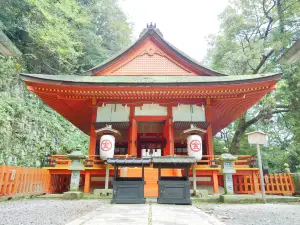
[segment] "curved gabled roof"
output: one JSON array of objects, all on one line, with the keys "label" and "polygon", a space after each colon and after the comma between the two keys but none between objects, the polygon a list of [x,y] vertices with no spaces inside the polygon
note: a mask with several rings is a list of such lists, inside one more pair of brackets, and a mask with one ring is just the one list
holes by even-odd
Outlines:
[{"label": "curved gabled roof", "polygon": [[213,77],[209,76],[146,76],[90,76],[64,75],[55,75],[33,74],[28,74],[22,73],[21,76],[24,81],[28,81],[52,84],[65,85],[63,84],[72,85],[79,85],[83,86],[96,85],[102,85],[106,86],[115,85],[127,85],[131,86],[140,85],[164,85],[175,86],[173,85],[188,86],[195,85],[200,86],[219,85],[242,84],[250,84],[248,83],[276,80],[281,77],[281,73],[267,74],[245,75],[223,76],[217,76]]},{"label": "curved gabled roof", "polygon": [[[126,49],[121,52],[115,56],[105,61],[101,64],[87,71],[87,74],[92,76],[97,75],[111,66],[119,62],[120,60],[125,58],[143,44],[146,40],[150,40],[154,43],[158,45],[166,51],[168,51],[172,58],[180,63],[187,65],[194,71],[196,75],[217,76],[226,76],[226,74],[221,73],[205,67],[198,62],[181,51],[164,39],[162,33],[155,27],[157,26],[150,25],[142,32],[139,39],[134,43]],[[105,73],[100,75],[106,75]]]},{"label": "curved gabled roof", "polygon": [[102,103],[117,103],[128,104],[154,102],[161,104],[173,103],[194,104],[198,104],[209,98],[212,100],[212,119],[211,121],[213,134],[215,134],[237,118],[249,108],[261,99],[267,93],[275,88],[275,85],[282,75],[278,74],[231,76],[136,76],[76,76],[25,74],[21,74],[21,78],[26,84],[29,90],[35,93],[47,104],[67,119],[84,132],[89,134],[92,121],[92,113],[93,107],[90,106],[92,100]]}]

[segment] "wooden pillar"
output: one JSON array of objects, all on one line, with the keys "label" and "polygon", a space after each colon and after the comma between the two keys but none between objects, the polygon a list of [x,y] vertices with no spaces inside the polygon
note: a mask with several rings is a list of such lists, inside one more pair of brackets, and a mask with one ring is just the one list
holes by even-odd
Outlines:
[{"label": "wooden pillar", "polygon": [[206,149],[207,155],[214,155],[213,146],[212,125],[211,127],[211,125],[212,117],[211,119],[212,114],[211,110],[212,112],[211,102],[209,98],[207,98],[205,110],[205,115],[207,123],[208,122],[210,122],[210,124],[207,128],[206,139],[205,141],[206,145]]},{"label": "wooden pillar", "polygon": [[128,143],[128,147],[129,155],[133,155],[137,156],[137,122],[135,118],[134,117],[134,106],[130,106],[130,125],[129,132]]},{"label": "wooden pillar", "polygon": [[172,106],[169,105],[168,108],[168,119],[167,117],[168,123],[168,134],[169,140],[168,139],[169,146],[168,144],[169,153],[170,155],[174,155],[174,132],[173,119]]},{"label": "wooden pillar", "polygon": [[163,134],[166,139],[166,145],[164,149],[164,155],[174,155],[174,131],[172,117],[172,106],[167,106],[168,114],[165,123],[164,130]]},{"label": "wooden pillar", "polygon": [[218,171],[216,170],[214,171],[213,172],[213,178],[212,176],[213,182],[213,189],[215,194],[219,194],[221,192],[219,192],[218,177]]},{"label": "wooden pillar", "polygon": [[90,191],[90,185],[91,179],[90,172],[86,172],[85,175],[84,189],[84,193],[89,193]]},{"label": "wooden pillar", "polygon": [[[90,138],[89,149],[88,155],[95,155],[96,145],[97,137],[94,126],[92,125],[94,124],[91,124],[90,134]],[[97,114],[97,107],[93,107],[92,119],[92,123],[96,122]]]}]

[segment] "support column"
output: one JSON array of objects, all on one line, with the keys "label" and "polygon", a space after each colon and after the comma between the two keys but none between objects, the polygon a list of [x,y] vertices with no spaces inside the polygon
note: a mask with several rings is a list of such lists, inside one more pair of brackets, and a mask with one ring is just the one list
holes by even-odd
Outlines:
[{"label": "support column", "polygon": [[212,176],[213,182],[213,186],[214,194],[218,194],[220,193],[219,191],[218,176],[218,171],[216,170],[217,171],[213,171],[213,178]]},{"label": "support column", "polygon": [[129,132],[128,143],[128,147],[129,155],[133,155],[137,156],[137,122],[135,118],[134,117],[134,106],[130,106],[130,125]]},{"label": "support column", "polygon": [[[89,150],[88,155],[95,155],[96,145],[97,137],[94,126],[92,125],[94,124],[91,124],[90,137]],[[97,107],[95,107],[93,108],[92,119],[92,123],[95,122],[96,122],[97,114]]]},{"label": "support column", "polygon": [[[210,114],[212,114],[211,110],[212,110],[211,106],[211,102],[210,98],[207,98],[206,102],[205,113],[205,117],[207,122],[210,122],[209,126],[207,127],[206,140],[205,138],[206,148],[206,154],[209,155],[214,155],[213,146],[212,125],[211,127],[212,115]],[[212,158],[209,158],[209,160],[212,160]]]},{"label": "support column", "polygon": [[90,172],[86,172],[85,175],[84,189],[84,193],[90,193],[90,185],[91,179]]},{"label": "support column", "polygon": [[109,182],[109,164],[106,164],[106,169],[105,184],[105,190],[108,190]]},{"label": "support column", "polygon": [[169,150],[169,155],[174,155],[174,132],[173,119],[172,106],[169,105],[168,108],[168,125],[167,123],[168,127],[168,133],[167,131],[168,137],[168,144],[167,146]]},{"label": "support column", "polygon": [[196,167],[197,163],[196,162],[193,166],[193,190],[195,194],[196,192],[197,188],[197,184],[196,181],[197,183],[196,174]]},{"label": "support column", "polygon": [[164,149],[164,155],[174,155],[174,130],[173,126],[172,111],[172,106],[167,106],[168,114],[165,123],[163,134],[166,139],[166,145]]}]

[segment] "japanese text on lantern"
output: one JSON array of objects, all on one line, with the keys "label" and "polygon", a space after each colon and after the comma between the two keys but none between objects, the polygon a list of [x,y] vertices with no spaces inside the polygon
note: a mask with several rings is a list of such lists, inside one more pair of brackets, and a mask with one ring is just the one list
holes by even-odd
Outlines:
[{"label": "japanese text on lantern", "polygon": [[190,145],[190,149],[195,152],[197,152],[201,150],[201,144],[199,140],[194,140],[192,141],[191,141]]},{"label": "japanese text on lantern", "polygon": [[112,146],[112,144],[110,140],[103,139],[105,140],[102,140],[101,144],[101,148],[103,151],[107,151],[111,150]]}]

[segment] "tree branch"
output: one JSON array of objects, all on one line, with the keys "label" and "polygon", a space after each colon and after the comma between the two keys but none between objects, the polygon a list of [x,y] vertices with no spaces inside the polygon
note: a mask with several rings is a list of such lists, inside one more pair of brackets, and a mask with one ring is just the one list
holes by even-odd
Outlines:
[{"label": "tree branch", "polygon": [[278,110],[272,111],[272,114],[276,114],[285,112],[289,112],[291,110],[286,110],[288,109],[284,110]]},{"label": "tree branch", "polygon": [[279,109],[283,108],[288,109],[293,107],[293,105],[291,104],[289,105],[276,105],[276,108]]},{"label": "tree branch", "polygon": [[257,74],[268,58],[273,54],[274,50],[271,50],[267,55],[263,55],[263,57],[259,64],[255,69],[253,72],[253,74]]},{"label": "tree branch", "polygon": [[276,5],[276,0],[271,0],[273,1],[273,5],[267,10],[266,11],[265,4],[266,0],[263,0],[262,6],[263,4],[263,10],[264,14],[269,21],[267,27],[265,31],[264,38],[264,40],[266,40],[268,36],[272,22],[273,22],[273,18],[269,15],[269,13]]},{"label": "tree branch", "polygon": [[244,54],[247,58],[247,61],[246,59],[248,66],[252,69],[250,70],[254,71],[254,69],[251,65],[248,59],[248,57],[246,53],[244,44],[242,40],[240,40],[241,46]]}]

